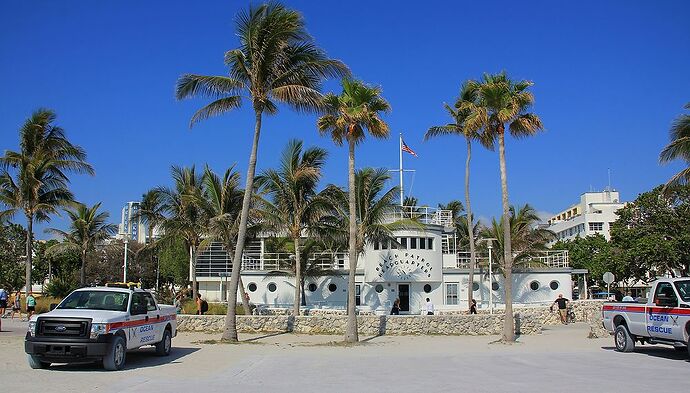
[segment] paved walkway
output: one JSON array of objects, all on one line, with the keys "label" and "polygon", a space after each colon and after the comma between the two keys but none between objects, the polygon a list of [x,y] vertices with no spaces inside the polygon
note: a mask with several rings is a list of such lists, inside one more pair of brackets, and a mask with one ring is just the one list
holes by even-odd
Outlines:
[{"label": "paved walkway", "polygon": [[624,354],[613,351],[613,339],[586,339],[588,326],[577,324],[549,328],[541,335],[520,337],[519,343],[509,346],[491,343],[496,337],[388,336],[368,338],[364,343],[351,348],[331,343],[341,337],[284,334],[261,336],[242,335],[244,343],[239,345],[209,344],[202,340],[218,339],[218,335],[182,334],[174,339],[174,354],[167,358],[154,357],[149,349],[128,354],[127,369],[120,372],[106,372],[93,365],[77,366],[57,365],[48,370],[30,370],[26,364],[21,335],[0,333],[0,368],[14,377],[5,380],[4,388],[8,391],[99,391],[223,392],[332,392],[431,391],[520,392],[553,391],[563,392],[606,391],[640,392],[658,389],[660,379],[647,376],[663,375],[663,390],[678,391],[686,388],[689,363],[687,355],[665,347],[642,346],[637,353]]}]

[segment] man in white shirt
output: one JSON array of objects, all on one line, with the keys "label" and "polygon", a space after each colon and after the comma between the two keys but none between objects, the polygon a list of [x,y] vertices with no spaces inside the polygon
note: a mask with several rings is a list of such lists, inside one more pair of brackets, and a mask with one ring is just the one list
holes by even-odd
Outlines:
[{"label": "man in white shirt", "polygon": [[434,315],[434,306],[432,302],[431,302],[429,298],[426,298],[426,307],[427,315]]}]

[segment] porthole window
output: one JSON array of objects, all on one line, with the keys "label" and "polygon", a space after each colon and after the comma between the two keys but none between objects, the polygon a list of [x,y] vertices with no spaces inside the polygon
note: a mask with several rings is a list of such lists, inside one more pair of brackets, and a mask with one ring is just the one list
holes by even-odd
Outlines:
[{"label": "porthole window", "polygon": [[255,292],[257,290],[257,286],[256,283],[250,283],[248,286],[248,290],[251,292]]},{"label": "porthole window", "polygon": [[493,282],[491,288],[492,286],[492,290],[495,291],[499,290],[500,286],[499,286],[498,282]]},{"label": "porthole window", "polygon": [[430,284],[425,284],[424,287],[424,292],[426,293],[430,293],[432,289]]},{"label": "porthole window", "polygon": [[530,286],[531,290],[536,291],[540,288],[540,284],[539,282],[535,280],[530,283]]},{"label": "porthole window", "polygon": [[308,286],[308,290],[311,292],[315,292],[317,289],[317,285],[314,283],[310,283]]},{"label": "porthole window", "polygon": [[337,289],[337,285],[333,283],[332,283],[328,285],[328,288],[330,292],[335,292]]},{"label": "porthole window", "polygon": [[383,292],[384,288],[383,285],[379,284],[378,283],[375,287],[375,291],[378,293],[379,293]]},{"label": "porthole window", "polygon": [[277,287],[275,283],[269,283],[267,287],[270,293],[271,292],[275,292],[277,289]]},{"label": "porthole window", "polygon": [[559,287],[559,282],[554,280],[555,281],[551,281],[550,286],[551,289],[553,290],[557,290]]},{"label": "porthole window", "polygon": [[478,291],[480,287],[479,284],[480,283],[474,282],[472,286],[473,291]]}]

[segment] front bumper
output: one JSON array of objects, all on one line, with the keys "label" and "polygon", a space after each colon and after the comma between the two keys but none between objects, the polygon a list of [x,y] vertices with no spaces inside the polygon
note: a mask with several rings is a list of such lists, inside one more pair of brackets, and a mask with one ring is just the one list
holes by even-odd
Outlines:
[{"label": "front bumper", "polygon": [[25,352],[30,355],[36,356],[46,361],[60,363],[65,363],[86,361],[102,359],[108,352],[114,335],[102,335],[95,339],[57,339],[49,337],[33,337],[27,334],[25,341]]}]

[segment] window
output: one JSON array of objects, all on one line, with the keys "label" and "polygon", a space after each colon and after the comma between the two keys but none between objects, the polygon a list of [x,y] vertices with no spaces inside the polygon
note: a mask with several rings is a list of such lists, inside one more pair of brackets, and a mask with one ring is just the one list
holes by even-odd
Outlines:
[{"label": "window", "polygon": [[358,283],[355,287],[355,302],[356,306],[360,306],[361,300],[361,287]]},{"label": "window", "polygon": [[478,291],[480,287],[478,282],[473,282],[472,289],[474,291]]},{"label": "window", "polygon": [[433,238],[427,238],[427,249],[432,250],[433,250]]},{"label": "window", "polygon": [[670,301],[675,301],[677,304],[677,297],[673,288],[672,284],[667,282],[661,282],[657,284],[657,288],[655,292],[654,298],[654,302],[657,306],[661,306],[663,300]]},{"label": "window", "polygon": [[401,248],[406,249],[407,247],[407,238],[403,237],[398,239],[401,246]]},{"label": "window", "polygon": [[457,305],[458,303],[458,283],[447,283],[446,286],[446,304],[449,305]]},{"label": "window", "polygon": [[589,230],[592,231],[599,231],[603,230],[603,223],[601,222],[590,222],[589,225]]},{"label": "window", "polygon": [[146,303],[145,303],[147,307],[147,311],[156,311],[157,309],[157,307],[153,298],[151,294],[149,293],[145,293],[144,295]]},{"label": "window", "polygon": [[383,250],[387,250],[389,248],[388,245],[388,241],[386,240],[381,243],[381,249]]},{"label": "window", "polygon": [[426,238],[419,238],[419,249],[426,249]]},{"label": "window", "polygon": [[310,283],[308,286],[308,290],[311,292],[315,292],[317,289],[317,285],[314,283]]},{"label": "window", "polygon": [[277,287],[275,283],[269,283],[267,287],[270,292],[275,292],[277,289]]},{"label": "window", "polygon": [[253,282],[248,285],[248,290],[251,292],[255,292],[257,290],[257,286],[255,282],[254,284]]},{"label": "window", "polygon": [[330,292],[335,292],[337,289],[337,285],[333,283],[332,283],[328,285],[328,288]]},{"label": "window", "polygon": [[413,237],[411,238],[410,239],[410,249],[417,249],[417,238]]},{"label": "window", "polygon": [[378,294],[379,293],[383,292],[383,288],[384,289],[382,284],[378,284],[375,286],[375,290]]},{"label": "window", "polygon": [[424,287],[424,292],[426,293],[430,293],[432,289],[430,284],[425,284]]},{"label": "window", "polygon": [[493,282],[491,286],[493,291],[498,291],[500,287],[498,283],[499,282]]},{"label": "window", "polygon": [[690,301],[690,280],[686,281],[676,281],[675,284],[676,288],[678,291],[683,301],[688,302]]},{"label": "window", "polygon": [[534,291],[537,291],[540,287],[540,283],[537,281],[535,280],[530,283],[530,289]]},{"label": "window", "polygon": [[559,282],[554,280],[555,281],[551,281],[550,286],[551,289],[553,290],[557,290],[559,287]]},{"label": "window", "polygon": [[375,250],[379,250],[380,247],[379,242],[374,242],[373,245],[373,249]]}]

